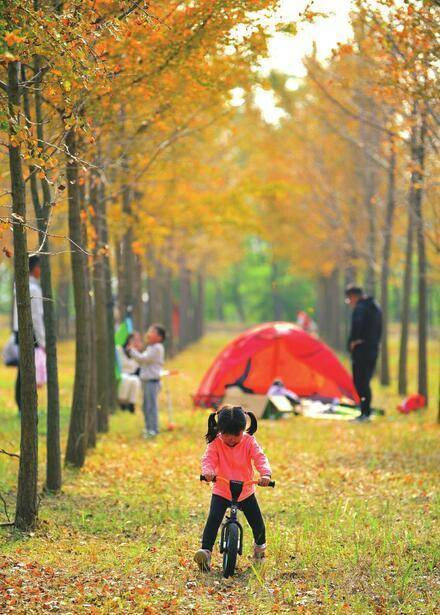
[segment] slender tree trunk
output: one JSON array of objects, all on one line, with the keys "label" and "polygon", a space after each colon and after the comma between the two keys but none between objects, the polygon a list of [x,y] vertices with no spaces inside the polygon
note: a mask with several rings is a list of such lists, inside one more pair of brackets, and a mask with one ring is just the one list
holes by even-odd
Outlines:
[{"label": "slender tree trunk", "polygon": [[173,324],[173,304],[172,281],[172,272],[169,267],[165,267],[163,273],[162,297],[163,313],[163,322],[167,332],[166,347],[168,356],[172,357],[174,353]]},{"label": "slender tree trunk", "polygon": [[163,267],[161,263],[156,260],[152,252],[149,254],[150,268],[150,272],[148,276],[148,293],[149,297],[148,306],[148,324],[150,325],[156,322],[162,322],[163,310]]},{"label": "slender tree trunk", "polygon": [[283,318],[283,305],[282,298],[279,291],[278,286],[279,273],[278,266],[276,261],[272,260],[271,267],[271,274],[270,279],[272,300],[273,310],[273,317],[275,321],[281,321]]},{"label": "slender tree trunk", "polygon": [[124,183],[122,187],[122,211],[127,223],[127,228],[122,239],[121,246],[122,250],[121,259],[121,273],[123,280],[122,304],[123,312],[121,315],[121,319],[125,317],[127,310],[133,308],[134,300],[134,279],[135,261],[134,254],[132,250],[133,236],[132,222],[131,191],[130,186],[126,183],[129,170],[128,161],[125,155],[122,160],[122,168],[124,176]]},{"label": "slender tree trunk", "polygon": [[241,273],[238,265],[233,267],[232,292],[232,298],[236,308],[238,317],[241,323],[244,323],[246,319],[246,315],[240,288],[240,277]]},{"label": "slender tree trunk", "polygon": [[[410,321],[412,278],[413,244],[413,221],[412,210],[408,211],[408,222],[406,248],[405,265],[402,303],[401,330],[399,356],[398,391],[400,395],[407,395],[407,370],[408,348]],[[409,199],[412,200],[411,194]]]},{"label": "slender tree trunk", "polygon": [[221,284],[218,280],[214,280],[215,290],[215,309],[216,319],[220,322],[225,322],[224,306],[223,295]]},{"label": "slender tree trunk", "polygon": [[[99,371],[99,366],[97,365],[98,357],[96,341],[96,334],[95,329],[92,325],[90,329],[91,354],[90,358],[91,368],[89,390],[89,394],[87,420],[87,448],[95,448],[97,442],[98,420],[99,420],[98,415],[99,410],[98,403],[98,385],[97,380]],[[92,314],[96,314],[96,308],[90,300]]]},{"label": "slender tree trunk", "polygon": [[[72,275],[75,307],[76,331],[76,350],[74,387],[66,454],[66,463],[79,467],[83,466],[85,459],[87,443],[87,425],[91,367],[91,353],[90,316],[87,277],[87,263],[86,258],[79,248],[74,248],[71,254]],[[70,129],[66,136],[66,143],[67,151],[66,174],[68,187],[69,229],[70,238],[78,245],[82,245],[83,235],[76,155],[76,138],[74,129]]]},{"label": "slender tree trunk", "polygon": [[[58,338],[67,339],[70,335],[70,313],[69,309],[70,291],[70,280],[60,279],[57,284],[56,298],[57,316],[56,314]],[[62,259],[60,265],[62,270],[64,270],[64,263]]]},{"label": "slender tree trunk", "polygon": [[135,329],[139,331],[142,335],[144,331],[143,306],[142,296],[143,292],[143,278],[142,261],[139,255],[133,255],[134,268],[133,275],[133,320]]},{"label": "slender tree trunk", "polygon": [[367,242],[368,255],[367,262],[367,267],[365,281],[365,288],[368,293],[374,295],[376,286],[376,274],[375,270],[376,258],[376,214],[374,200],[376,192],[376,177],[374,172],[371,169],[369,173],[367,170],[365,192],[365,207],[367,214],[368,227]]},{"label": "slender tree trunk", "polygon": [[427,324],[428,320],[427,315],[427,263],[424,228],[424,221],[422,205],[424,177],[425,146],[426,128],[426,114],[423,110],[420,117],[420,127],[417,147],[416,164],[416,181],[414,187],[414,209],[416,225],[416,229],[418,264],[418,392],[424,396],[428,401],[428,377],[427,354]]},{"label": "slender tree trunk", "polygon": [[319,276],[317,280],[317,313],[318,329],[320,337],[326,340],[328,333],[328,315],[327,308],[326,285],[325,279],[323,276]]},{"label": "slender tree trunk", "polygon": [[108,362],[109,352],[107,347],[108,325],[107,320],[104,257],[105,248],[103,243],[102,222],[102,201],[99,194],[99,176],[93,172],[90,187],[90,202],[94,210],[94,214],[92,218],[95,234],[95,241],[93,261],[94,318],[95,344],[91,344],[96,350],[94,358],[94,368],[96,372],[97,418],[97,431],[102,432],[108,432],[109,401],[109,392],[108,379],[109,373]]},{"label": "slender tree trunk", "polygon": [[111,266],[109,250],[109,243],[107,219],[106,207],[105,188],[102,181],[99,187],[100,197],[100,207],[102,230],[104,280],[105,287],[106,309],[107,334],[106,338],[107,350],[108,390],[108,402],[110,411],[115,411],[117,407],[117,390],[115,356],[116,358],[115,337],[114,302],[112,288],[112,281]]},{"label": "slender tree trunk", "polygon": [[190,272],[182,261],[180,273],[180,318],[179,347],[182,351],[191,341],[191,306],[192,303],[191,298],[191,279]]},{"label": "slender tree trunk", "polygon": [[24,227],[26,215],[25,187],[21,162],[20,145],[14,143],[13,138],[19,127],[20,115],[19,62],[9,62],[8,67],[8,98],[9,132],[10,139],[8,147],[12,198],[12,214],[14,218],[13,232],[14,250],[14,268],[18,321],[18,334],[20,350],[19,367],[20,371],[21,421],[20,454],[15,521],[15,526],[22,530],[32,529],[36,524],[38,509],[37,487],[38,483],[38,406],[35,373],[34,342],[29,284],[29,277],[26,228]]},{"label": "slender tree trunk", "polygon": [[[403,395],[407,395],[407,367],[411,304],[412,278],[413,245],[414,207],[415,185],[416,180],[415,163],[417,140],[417,126],[413,125],[411,136],[411,156],[412,166],[408,196],[408,210],[407,235],[404,278],[402,302],[401,325],[401,330],[399,356],[398,389],[399,394]],[[415,116],[415,112],[413,112],[413,117]]]},{"label": "slender tree trunk", "polygon": [[[84,259],[85,269],[85,279],[86,289],[87,309],[89,320],[88,332],[90,337],[90,372],[86,424],[87,444],[87,448],[95,448],[97,440],[97,377],[96,354],[96,335],[94,325],[94,316],[95,310],[94,303],[93,280],[93,264],[87,257]],[[86,186],[84,181],[79,188],[81,217],[83,221],[82,228],[82,245],[87,247],[89,243],[88,229],[87,222],[89,209],[86,197]]]},{"label": "slender tree trunk", "polygon": [[116,261],[117,287],[117,312],[118,314],[117,319],[120,324],[125,318],[124,291],[124,285],[125,285],[123,272],[122,251],[122,240],[118,240],[115,245]]},{"label": "slender tree trunk", "polygon": [[[43,308],[45,331],[45,343],[47,374],[47,430],[46,445],[47,449],[46,472],[46,490],[55,493],[60,492],[62,481],[60,438],[59,394],[57,355],[57,328],[52,283],[49,240],[47,234],[50,219],[51,205],[51,193],[48,180],[44,177],[41,181],[43,197],[43,202],[41,206],[37,181],[36,168],[30,164],[30,183],[32,199],[38,228],[39,242],[41,249],[40,259],[41,265],[41,286],[44,299]],[[40,79],[35,88],[35,119],[39,147],[44,151],[45,147],[41,93],[42,83]],[[28,93],[25,88],[23,99],[26,119],[28,126],[32,127],[31,111]],[[37,75],[41,68],[38,56],[34,61],[34,71]],[[25,70],[22,65],[22,80],[26,80]]]},{"label": "slender tree trunk", "polygon": [[335,269],[329,279],[329,290],[328,294],[330,302],[330,312],[331,316],[330,333],[329,339],[332,347],[339,350],[342,349],[341,334],[341,309],[342,295],[340,287],[340,273],[338,269]]},{"label": "slender tree trunk", "polygon": [[389,272],[391,251],[393,220],[395,205],[395,185],[396,163],[396,156],[394,139],[391,135],[389,145],[390,149],[388,173],[388,186],[387,203],[384,233],[381,276],[381,302],[383,318],[383,326],[381,352],[380,381],[384,385],[390,385],[390,379],[388,345],[388,323],[389,319],[388,292]]},{"label": "slender tree trunk", "polygon": [[205,280],[202,271],[198,271],[197,276],[197,295],[194,312],[195,322],[195,339],[197,340],[201,338],[204,334],[204,322],[205,300]]}]

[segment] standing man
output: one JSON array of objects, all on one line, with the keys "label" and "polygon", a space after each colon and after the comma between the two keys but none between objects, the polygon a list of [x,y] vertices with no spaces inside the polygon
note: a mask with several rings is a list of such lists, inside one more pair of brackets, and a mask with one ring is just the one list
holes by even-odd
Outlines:
[{"label": "standing man", "polygon": [[[31,311],[34,335],[35,347],[41,347],[44,351],[45,347],[45,332],[43,312],[43,297],[40,283],[41,273],[41,265],[39,255],[33,255],[29,257],[29,283],[31,302]],[[19,413],[21,409],[20,372],[18,367],[15,389],[15,398]],[[18,316],[16,299],[14,298],[13,329],[15,336],[16,343],[18,346]]]},{"label": "standing man", "polygon": [[361,414],[356,420],[362,422],[369,420],[371,412],[371,402],[372,396],[370,382],[373,375],[378,355],[382,331],[382,314],[381,309],[373,297],[367,297],[360,286],[348,285],[345,292],[346,302],[353,310],[350,335],[348,341],[348,348],[351,354],[352,362],[353,381],[361,401]]}]

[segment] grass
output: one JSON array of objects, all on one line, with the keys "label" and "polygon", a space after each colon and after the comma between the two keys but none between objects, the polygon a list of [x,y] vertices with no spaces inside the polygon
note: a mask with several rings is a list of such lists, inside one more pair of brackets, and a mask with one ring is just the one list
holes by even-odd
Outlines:
[{"label": "grass", "polygon": [[[129,613],[435,613],[440,609],[439,552],[439,429],[435,423],[436,405],[421,413],[403,417],[394,410],[398,399],[390,390],[375,388],[377,404],[387,409],[387,417],[366,425],[296,418],[277,422],[261,422],[258,437],[271,461],[278,488],[258,493],[268,529],[269,556],[262,566],[255,567],[250,559],[251,533],[245,525],[245,548],[237,576],[227,582],[221,578],[219,553],[214,554],[214,571],[202,576],[192,562],[209,504],[209,486],[197,483],[207,414],[191,410],[190,395],[213,356],[229,338],[217,331],[171,362],[182,371],[173,381],[176,431],[163,433],[154,441],[141,440],[141,417],[118,413],[111,418],[111,433],[102,437],[81,471],[65,470],[62,495],[42,497],[39,528],[30,536],[5,528],[0,534],[0,612]],[[14,370],[0,369],[0,448],[18,451],[19,427],[11,396]],[[61,344],[60,361],[64,445],[73,373],[73,344]],[[0,490],[13,513],[17,461],[0,454]],[[40,411],[40,477],[44,478],[45,414]],[[436,358],[433,350],[431,385],[435,391]]]}]

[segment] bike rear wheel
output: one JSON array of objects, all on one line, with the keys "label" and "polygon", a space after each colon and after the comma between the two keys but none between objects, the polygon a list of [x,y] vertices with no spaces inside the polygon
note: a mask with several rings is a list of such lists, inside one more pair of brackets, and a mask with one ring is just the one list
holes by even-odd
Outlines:
[{"label": "bike rear wheel", "polygon": [[226,529],[225,545],[223,555],[223,576],[227,578],[234,575],[236,565],[239,543],[239,528],[237,524],[233,523],[229,523]]}]

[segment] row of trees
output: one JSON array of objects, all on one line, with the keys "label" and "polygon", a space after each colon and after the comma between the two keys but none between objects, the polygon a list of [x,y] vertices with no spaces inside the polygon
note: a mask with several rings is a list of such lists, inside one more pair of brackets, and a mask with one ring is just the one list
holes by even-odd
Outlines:
[{"label": "row of trees", "polygon": [[260,219],[260,235],[270,244],[274,263],[288,262],[293,270],[316,280],[317,296],[316,306],[321,330],[335,347],[342,347],[343,288],[346,283],[357,281],[380,300],[384,316],[384,331],[380,370],[381,383],[391,384],[388,337],[390,285],[399,288],[401,334],[397,390],[404,395],[408,388],[408,345],[411,299],[415,288],[417,297],[418,391],[428,397],[427,339],[428,335],[428,293],[438,283],[439,225],[438,196],[438,77],[436,32],[439,13],[435,2],[398,2],[386,0],[376,3],[359,0],[355,4],[352,16],[353,39],[337,46],[329,62],[321,63],[314,52],[305,59],[306,77],[295,81],[287,75],[272,73],[268,83],[283,114],[279,124],[272,126],[264,123],[256,109],[250,108],[241,120],[244,138],[241,147],[241,160],[246,159],[243,182],[251,183],[256,211]]},{"label": "row of trees", "polygon": [[[284,116],[276,126],[267,124],[253,102],[253,86],[263,81],[254,67],[266,50],[267,33],[262,27],[262,14],[275,8],[276,0],[221,0],[133,2],[106,0],[99,2],[11,1],[0,16],[1,126],[8,140],[7,158],[11,183],[3,186],[2,239],[5,256],[9,255],[8,232],[12,227],[14,239],[14,272],[19,310],[23,410],[16,525],[21,528],[33,527],[37,511],[37,407],[27,266],[28,251],[41,254],[48,369],[47,490],[57,492],[61,486],[55,299],[61,300],[71,278],[75,312],[76,366],[65,462],[81,468],[99,432],[105,432],[115,403],[114,350],[115,312],[121,319],[131,307],[137,329],[147,324],[142,296],[148,293],[148,320],[161,320],[177,338],[171,340],[171,352],[183,347],[202,334],[206,279],[218,284],[217,306],[221,305],[221,281],[232,268],[234,300],[240,312],[240,267],[249,236],[259,236],[270,249],[270,297],[276,314],[283,315],[279,283],[287,268],[316,282],[321,327],[335,346],[341,342],[341,294],[343,282],[363,279],[369,291],[378,293],[387,320],[390,279],[396,285],[404,272],[399,391],[406,391],[408,318],[414,260],[418,268],[419,391],[427,394],[426,307],[427,286],[435,281],[434,257],[439,251],[435,184],[438,114],[435,92],[435,3],[415,0],[402,6],[397,0],[357,1],[352,17],[353,40],[337,48],[328,64],[321,64],[313,53],[307,60],[307,76],[292,88],[288,77],[274,73],[263,84],[273,91]],[[384,383],[390,382],[386,334],[380,374]],[[238,87],[245,102],[236,109],[233,104]],[[310,21],[317,17],[309,7],[301,18]],[[172,312],[175,302],[179,304],[179,325]],[[55,270],[58,292],[52,289]]]},{"label": "row of trees", "polygon": [[[148,273],[151,318],[160,318],[172,330],[171,294],[177,278],[180,291],[180,347],[201,334],[205,273],[235,258],[223,250],[223,237],[244,222],[238,204],[221,199],[229,191],[224,143],[215,138],[215,146],[207,148],[201,133],[211,136],[226,124],[232,87],[250,88],[253,78],[251,67],[265,50],[265,34],[258,25],[259,10],[274,8],[273,0],[206,0],[195,3],[155,1],[50,2],[13,0],[4,7],[0,19],[1,102],[2,128],[7,134],[10,190],[4,185],[2,226],[13,230],[14,275],[19,316],[19,333],[22,400],[20,461],[15,525],[23,530],[34,526],[37,515],[37,403],[27,263],[29,250],[41,254],[48,375],[47,464],[46,488],[56,493],[61,487],[58,386],[52,260],[69,253],[75,312],[76,359],[75,376],[65,461],[75,467],[83,466],[88,448],[96,444],[96,434],[108,430],[108,414],[115,405],[113,280],[117,279],[117,302],[121,318],[132,306],[136,326],[142,321],[141,291]],[[3,237],[4,251],[8,255],[7,237]]]}]

